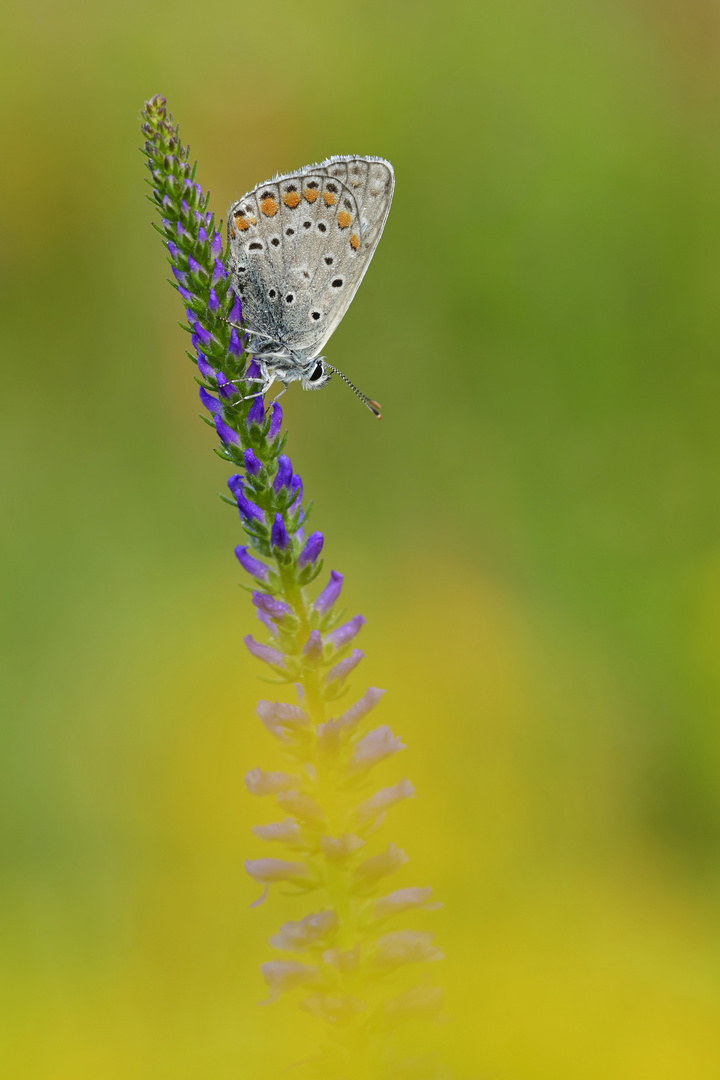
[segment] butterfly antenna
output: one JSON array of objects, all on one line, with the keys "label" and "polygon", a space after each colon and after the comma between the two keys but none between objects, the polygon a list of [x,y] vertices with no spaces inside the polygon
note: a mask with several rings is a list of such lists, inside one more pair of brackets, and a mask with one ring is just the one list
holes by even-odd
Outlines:
[{"label": "butterfly antenna", "polygon": [[381,419],[381,408],[379,404],[365,395],[339,370],[323,360],[324,365],[344,380],[363,403],[378,419]]}]

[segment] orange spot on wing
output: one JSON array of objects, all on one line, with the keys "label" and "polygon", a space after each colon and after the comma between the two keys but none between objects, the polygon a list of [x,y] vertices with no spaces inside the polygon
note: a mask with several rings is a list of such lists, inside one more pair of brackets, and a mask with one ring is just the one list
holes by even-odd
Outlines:
[{"label": "orange spot on wing", "polygon": [[249,227],[249,223],[246,219],[244,214],[235,214],[234,219],[235,225],[238,230],[243,231],[247,230]]},{"label": "orange spot on wing", "polygon": [[283,197],[283,201],[286,206],[292,209],[296,207],[300,202],[300,195],[294,191],[292,192],[287,192]]},{"label": "orange spot on wing", "polygon": [[257,224],[257,220],[254,216],[250,216],[249,220],[250,224],[254,226]]},{"label": "orange spot on wing", "polygon": [[353,250],[357,250],[359,246],[359,238],[357,234],[352,234],[350,237],[350,244]]},{"label": "orange spot on wing", "polygon": [[275,215],[279,208],[277,203],[274,198],[270,197],[260,201],[260,209],[265,216],[271,217]]},{"label": "orange spot on wing", "polygon": [[309,203],[313,203],[317,198],[319,194],[317,190],[310,188],[306,188],[303,193],[305,198]]},{"label": "orange spot on wing", "polygon": [[327,191],[323,193],[323,198],[327,206],[332,206],[335,202],[335,195],[332,193]]},{"label": "orange spot on wing", "polygon": [[352,215],[346,211],[340,211],[337,216],[337,220],[340,228],[347,228],[350,224],[352,220]]},{"label": "orange spot on wing", "polygon": [[237,235],[236,230],[234,226],[231,226],[230,233],[231,239],[235,239]]}]

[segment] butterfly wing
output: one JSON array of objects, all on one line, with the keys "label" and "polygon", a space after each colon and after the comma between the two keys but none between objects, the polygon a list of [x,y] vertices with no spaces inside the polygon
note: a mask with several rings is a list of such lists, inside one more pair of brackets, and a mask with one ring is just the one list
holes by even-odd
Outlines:
[{"label": "butterfly wing", "polygon": [[343,317],[365,273],[381,235],[390,207],[394,186],[393,168],[380,158],[337,157],[258,186],[231,207],[227,224],[234,284],[240,294],[249,328],[272,337],[306,360],[317,356]]}]

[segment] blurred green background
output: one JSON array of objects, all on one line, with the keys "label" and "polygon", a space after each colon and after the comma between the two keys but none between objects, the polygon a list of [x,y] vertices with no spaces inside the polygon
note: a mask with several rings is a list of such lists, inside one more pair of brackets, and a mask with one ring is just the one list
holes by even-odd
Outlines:
[{"label": "blurred green background", "polygon": [[314,526],[325,531],[328,565],[345,572],[347,608],[366,613],[365,664],[353,687],[387,686],[382,716],[410,747],[386,776],[411,776],[419,798],[396,813],[388,832],[412,855],[397,884],[432,884],[446,908],[428,919],[446,950],[447,1023],[426,1038],[461,1080],[703,1080],[720,1076],[719,844],[720,840],[720,515],[718,511],[720,272],[720,10],[715,0],[473,0],[312,4],[34,2],[6,8],[0,64],[2,87],[2,288],[5,389],[2,406],[2,885],[0,892],[3,1038],[12,1078],[224,1078],[274,1076],[313,1045],[313,1032],[290,1004],[257,1008],[265,992],[257,968],[280,921],[302,913],[277,897],[258,910],[241,859],[263,853],[248,831],[259,810],[245,794],[241,775],[272,756],[252,706],[266,691],[240,641],[254,624],[232,553],[240,524],[214,494],[226,480],[199,412],[176,301],[145,196],[137,114],[146,96],[165,93],[221,217],[232,200],[271,175],[338,152],[385,155],[397,169],[395,203],[370,273],[326,354],[385,409],[378,425],[338,380],[320,394],[287,393],[289,450],[315,504]]}]

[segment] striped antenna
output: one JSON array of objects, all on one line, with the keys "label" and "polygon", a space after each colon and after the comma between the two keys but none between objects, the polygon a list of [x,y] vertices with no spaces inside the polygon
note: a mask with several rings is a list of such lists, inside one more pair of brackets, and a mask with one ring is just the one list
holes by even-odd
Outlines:
[{"label": "striped antenna", "polygon": [[369,398],[360,391],[355,386],[341,371],[331,365],[325,360],[323,360],[324,365],[336,374],[348,384],[353,391],[372,413],[379,419],[381,419],[381,407],[377,402]]}]

